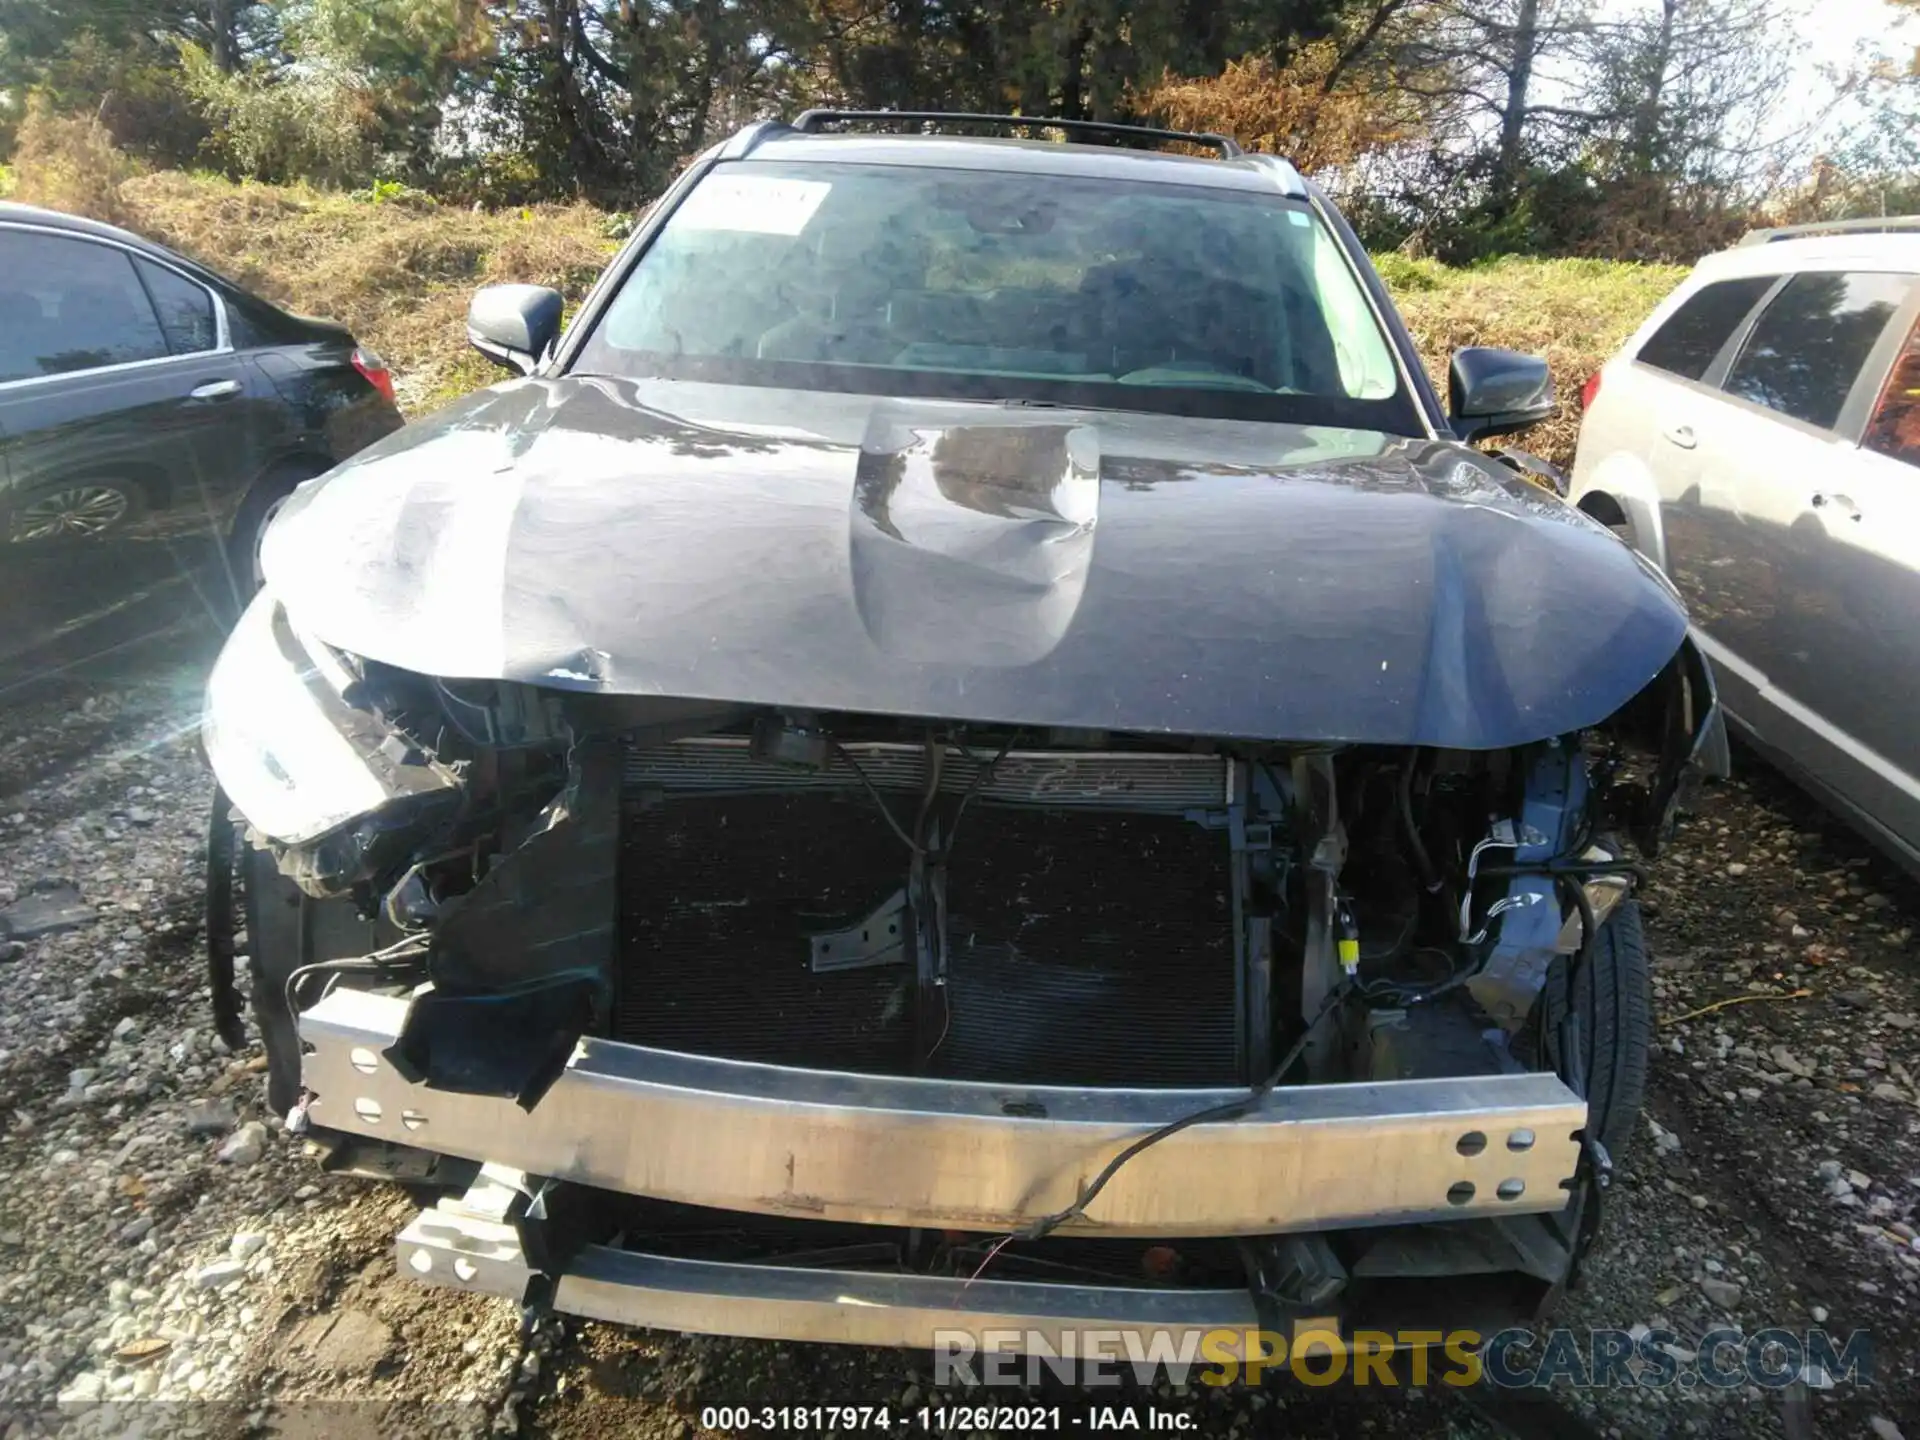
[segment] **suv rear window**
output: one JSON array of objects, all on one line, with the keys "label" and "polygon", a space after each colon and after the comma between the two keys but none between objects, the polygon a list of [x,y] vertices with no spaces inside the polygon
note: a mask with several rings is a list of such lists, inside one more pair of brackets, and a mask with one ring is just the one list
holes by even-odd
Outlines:
[{"label": "suv rear window", "polygon": [[1697,380],[1703,378],[1716,356],[1749,312],[1778,278],[1773,276],[1755,276],[1710,283],[1687,299],[1644,344],[1637,358],[1648,365],[1682,377]]},{"label": "suv rear window", "polygon": [[1868,356],[1911,287],[1911,277],[1902,274],[1811,272],[1796,275],[1765,308],[1728,374],[1724,388],[1730,394],[1822,428],[1834,426]]}]

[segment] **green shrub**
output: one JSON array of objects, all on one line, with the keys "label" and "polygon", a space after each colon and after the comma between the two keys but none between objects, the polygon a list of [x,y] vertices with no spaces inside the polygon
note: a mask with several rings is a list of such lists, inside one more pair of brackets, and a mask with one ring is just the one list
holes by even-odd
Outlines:
[{"label": "green shrub", "polygon": [[257,68],[223,74],[202,49],[187,44],[181,47],[183,83],[214,129],[206,149],[234,175],[275,183],[300,178],[322,185],[349,188],[373,183],[377,158],[375,143],[375,102],[357,76],[342,66],[325,61],[275,75]]}]

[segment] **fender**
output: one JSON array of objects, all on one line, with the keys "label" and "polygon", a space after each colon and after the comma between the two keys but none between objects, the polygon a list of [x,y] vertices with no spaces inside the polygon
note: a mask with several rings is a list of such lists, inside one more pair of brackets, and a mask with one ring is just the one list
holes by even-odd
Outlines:
[{"label": "fender", "polygon": [[1577,473],[1568,502],[1607,525],[1615,521],[1606,511],[1606,502],[1611,501],[1626,524],[1629,544],[1664,572],[1666,568],[1664,534],[1660,496],[1654,476],[1641,458],[1633,453],[1615,452],[1584,473]]}]

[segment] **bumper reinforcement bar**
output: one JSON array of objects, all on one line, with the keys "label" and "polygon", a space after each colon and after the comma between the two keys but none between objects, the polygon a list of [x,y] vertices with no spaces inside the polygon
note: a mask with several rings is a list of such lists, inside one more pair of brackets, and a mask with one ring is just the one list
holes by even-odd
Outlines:
[{"label": "bumper reinforcement bar", "polygon": [[[1001,1330],[1043,1335],[1057,1352],[1072,1354],[1073,1334],[1087,1330],[1139,1336],[1141,1349],[1223,1329],[1245,1332],[1259,1328],[1255,1305],[1245,1288],[1155,1290],[1135,1287],[1026,1282],[717,1262],[638,1253],[598,1245],[581,1248],[555,1279],[549,1301],[554,1311],[620,1324],[763,1339],[934,1348],[939,1330]],[[522,1253],[512,1225],[489,1210],[484,1178],[466,1200],[448,1198],[418,1216],[395,1241],[400,1273],[422,1282],[529,1303],[534,1272]]]},{"label": "bumper reinforcement bar", "polygon": [[[586,1038],[536,1108],[408,1083],[383,1056],[403,1028],[407,1001],[336,989],[299,1018],[312,1124],[603,1189],[725,1210],[847,1222],[982,1231],[1012,1230],[1068,1205],[1123,1145],[1174,1118],[1245,1093],[1232,1090],[1139,1090],[1042,1087],[850,1074],[735,1062]],[[1587,1107],[1553,1074],[1528,1073],[1277,1088],[1241,1120],[1189,1127],[1137,1155],[1100,1194],[1079,1231],[1169,1238],[1289,1232],[1563,1210]]]}]

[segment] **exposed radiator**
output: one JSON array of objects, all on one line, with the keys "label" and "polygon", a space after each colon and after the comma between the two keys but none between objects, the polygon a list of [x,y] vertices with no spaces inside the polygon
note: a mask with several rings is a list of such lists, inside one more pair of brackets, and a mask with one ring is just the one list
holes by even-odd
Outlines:
[{"label": "exposed radiator", "polygon": [[[979,798],[967,812],[949,868],[951,1016],[934,1011],[928,1031],[945,1033],[927,1073],[1017,1083],[1184,1085],[1236,1083],[1236,1002],[1226,837],[1171,815],[1016,808]],[[772,794],[715,794],[696,782],[662,802],[659,763],[637,757],[628,778],[649,799],[628,809],[622,843],[622,961],[615,1036],[637,1043],[764,1062],[893,1074],[914,1073],[916,971],[906,963],[816,973],[807,936],[861,918],[905,883],[908,854],[863,790],[810,788]],[[746,767],[751,757],[707,750]]]}]

